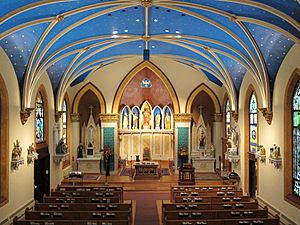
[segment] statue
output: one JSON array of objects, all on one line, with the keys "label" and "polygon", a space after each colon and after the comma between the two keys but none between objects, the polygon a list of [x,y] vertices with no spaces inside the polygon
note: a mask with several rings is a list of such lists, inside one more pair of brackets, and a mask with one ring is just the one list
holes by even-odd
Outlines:
[{"label": "statue", "polygon": [[129,120],[127,112],[125,110],[123,117],[123,128],[128,128],[129,122]]},{"label": "statue", "polygon": [[14,142],[14,147],[12,151],[12,159],[19,159],[21,157],[22,151],[22,147],[21,149],[19,140],[16,140],[15,144]]},{"label": "statue", "polygon": [[155,116],[155,128],[158,129],[160,128],[160,122],[161,116],[160,118],[160,113],[157,113]]},{"label": "statue", "polygon": [[64,140],[65,139],[61,138],[57,145],[56,150],[56,154],[66,154],[67,152],[67,146],[64,142]]},{"label": "statue", "polygon": [[84,147],[82,143],[80,143],[77,149],[77,158],[82,158],[83,156],[83,151]]},{"label": "statue", "polygon": [[135,113],[133,113],[133,124],[132,128],[135,129],[139,128],[138,127],[138,115]]},{"label": "statue", "polygon": [[171,129],[171,119],[168,111],[167,110],[164,120],[165,129]]},{"label": "statue", "polygon": [[110,176],[110,161],[112,154],[112,152],[109,146],[105,146],[104,151],[104,159],[106,171],[106,176]]},{"label": "statue", "polygon": [[203,126],[202,125],[199,129],[199,148],[204,148],[206,144],[206,135],[205,130]]},{"label": "statue", "polygon": [[227,148],[236,148],[236,149],[238,148],[239,134],[237,126],[234,128],[230,128],[229,139],[228,137],[227,144]]},{"label": "statue", "polygon": [[208,148],[206,151],[206,157],[209,158],[215,158],[215,150],[214,145],[211,145],[209,150]]},{"label": "statue", "polygon": [[27,151],[28,155],[34,155],[35,153],[34,143],[32,143],[32,145],[28,147]]},{"label": "statue", "polygon": [[272,148],[270,148],[270,157],[274,159],[280,159],[281,158],[280,151],[280,147],[279,147],[274,144],[274,147]]},{"label": "statue", "polygon": [[142,114],[143,114],[143,127],[144,129],[148,129],[151,128],[151,112],[148,104],[146,104],[144,110]]}]

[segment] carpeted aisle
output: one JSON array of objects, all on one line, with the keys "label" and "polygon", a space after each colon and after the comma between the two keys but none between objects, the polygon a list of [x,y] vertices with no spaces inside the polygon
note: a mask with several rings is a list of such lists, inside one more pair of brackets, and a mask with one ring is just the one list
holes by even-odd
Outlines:
[{"label": "carpeted aisle", "polygon": [[156,202],[156,200],[165,200],[170,199],[170,193],[168,192],[144,191],[132,191],[130,192],[125,192],[124,195],[124,199],[127,200],[136,200],[136,208],[135,221],[135,225],[159,225],[159,219],[157,211]]}]

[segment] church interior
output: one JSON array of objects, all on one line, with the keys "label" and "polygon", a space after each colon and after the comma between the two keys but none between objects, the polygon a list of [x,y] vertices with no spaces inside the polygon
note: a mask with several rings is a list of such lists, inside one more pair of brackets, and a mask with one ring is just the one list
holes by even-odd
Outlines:
[{"label": "church interior", "polygon": [[300,4],[299,0],[205,0],[199,1],[154,0],[0,0],[0,225],[70,225],[183,225],[300,224]]}]

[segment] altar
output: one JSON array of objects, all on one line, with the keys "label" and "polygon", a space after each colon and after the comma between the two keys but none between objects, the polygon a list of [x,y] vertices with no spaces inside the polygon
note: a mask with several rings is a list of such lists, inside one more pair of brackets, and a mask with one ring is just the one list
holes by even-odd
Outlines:
[{"label": "altar", "polygon": [[159,178],[158,166],[159,166],[158,162],[153,162],[149,161],[145,162],[134,162],[135,172],[136,170],[134,178],[135,180],[148,179],[159,179],[160,177]]},{"label": "altar", "polygon": [[193,158],[192,162],[193,164],[194,169],[195,167],[195,172],[215,172],[215,165],[216,159],[214,158]]},{"label": "altar", "polygon": [[91,158],[78,158],[77,161],[77,167],[78,171],[86,172],[91,173],[99,173],[100,171],[100,157],[95,157]]}]

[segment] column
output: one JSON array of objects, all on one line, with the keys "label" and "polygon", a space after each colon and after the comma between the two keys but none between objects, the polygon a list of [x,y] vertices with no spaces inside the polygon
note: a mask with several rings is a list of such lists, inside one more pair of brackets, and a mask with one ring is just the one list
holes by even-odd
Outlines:
[{"label": "column", "polygon": [[106,146],[110,146],[113,155],[111,165],[110,164],[111,171],[117,172],[118,168],[119,147],[118,138],[118,127],[119,115],[117,114],[99,114],[100,119],[101,123],[101,149],[103,149],[105,145]]},{"label": "column", "polygon": [[223,155],[222,154],[222,143],[223,129],[223,125],[222,123],[223,117],[221,113],[216,113],[218,114],[214,114],[213,131],[213,141],[216,152],[216,169],[221,169],[219,165],[220,165],[221,162],[219,162],[219,157],[220,155],[222,159],[225,156]]},{"label": "column", "polygon": [[192,115],[190,114],[185,113],[183,114],[174,114],[175,126],[175,155],[174,153],[175,159],[175,168],[177,168],[181,166],[181,159],[179,155],[181,147],[186,147],[188,150],[188,160],[190,163],[191,147],[191,143],[190,139],[191,139],[190,135],[191,131],[191,123]]},{"label": "column", "polygon": [[79,145],[80,141],[80,117],[79,113],[73,113],[75,114],[71,114],[71,147],[70,151],[71,159],[73,170],[78,170],[77,165],[74,165],[74,161],[75,163],[77,159],[77,149]]}]

